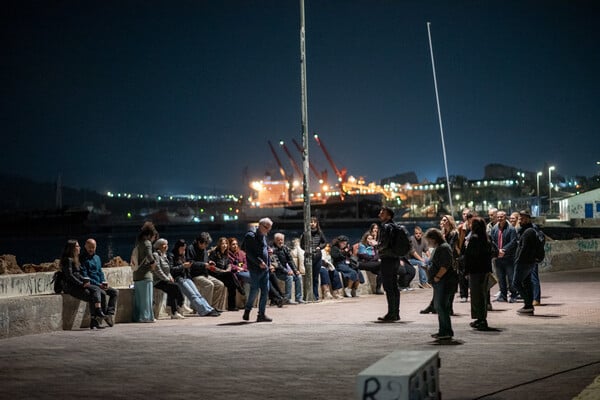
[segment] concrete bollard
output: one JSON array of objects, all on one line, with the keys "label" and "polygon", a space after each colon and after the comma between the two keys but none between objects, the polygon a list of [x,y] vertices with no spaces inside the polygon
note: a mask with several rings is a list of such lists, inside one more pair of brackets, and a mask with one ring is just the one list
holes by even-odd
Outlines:
[{"label": "concrete bollard", "polygon": [[383,358],[359,373],[356,382],[356,398],[363,400],[383,400],[406,399],[422,400],[429,399],[440,399],[441,395],[439,391],[439,374],[440,360],[438,351],[396,351]]}]

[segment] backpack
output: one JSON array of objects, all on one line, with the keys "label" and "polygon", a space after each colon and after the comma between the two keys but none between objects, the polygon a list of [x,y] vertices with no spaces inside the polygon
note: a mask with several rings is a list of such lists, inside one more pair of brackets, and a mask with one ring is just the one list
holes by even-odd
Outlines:
[{"label": "backpack", "polygon": [[534,253],[535,263],[541,263],[545,258],[545,235],[535,224],[531,229],[535,230],[536,237]]},{"label": "backpack", "polygon": [[139,266],[138,261],[138,253],[137,244],[133,249],[130,259],[130,265],[133,271],[135,271],[137,270]]},{"label": "backpack", "polygon": [[50,283],[53,284],[53,288],[55,293],[58,294],[62,293],[64,284],[63,279],[63,274],[62,270],[59,270],[54,273]]},{"label": "backpack", "polygon": [[535,246],[533,250],[533,257],[536,263],[541,263],[546,257],[546,236],[542,231],[537,225],[533,225],[532,227],[527,229],[532,229],[535,233]]},{"label": "backpack", "polygon": [[410,250],[411,246],[409,238],[409,234],[405,226],[392,223],[391,236],[389,244],[389,248],[392,254],[396,257],[405,257]]}]

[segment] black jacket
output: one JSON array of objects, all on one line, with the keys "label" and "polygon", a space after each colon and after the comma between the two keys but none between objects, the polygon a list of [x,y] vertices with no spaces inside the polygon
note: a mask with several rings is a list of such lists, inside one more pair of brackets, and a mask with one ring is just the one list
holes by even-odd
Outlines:
[{"label": "black jacket", "polygon": [[63,289],[65,293],[70,293],[73,288],[83,288],[84,283],[83,280],[84,275],[82,270],[73,260],[69,258],[68,260],[61,260],[61,267],[63,274]]},{"label": "black jacket", "polygon": [[274,246],[273,249],[273,255],[277,258],[278,264],[275,270],[276,276],[280,279],[284,279],[287,275],[286,265],[291,268],[295,275],[299,274],[297,267],[294,262],[289,249],[287,246],[284,245],[280,247]]},{"label": "black jacket", "polygon": [[493,257],[492,243],[486,239],[488,237],[480,237],[476,234],[472,234],[465,250],[465,273],[469,274],[472,273],[486,273],[492,271],[492,255]]},{"label": "black jacket", "polygon": [[209,276],[206,267],[208,260],[208,251],[205,249],[200,249],[197,244],[197,242],[194,242],[193,245],[186,247],[186,261],[192,261],[192,265],[190,269],[190,273],[191,277],[202,276]]},{"label": "black jacket", "polygon": [[533,223],[529,223],[521,226],[518,232],[518,244],[516,253],[515,258],[515,263],[520,264],[531,264],[535,263],[535,254],[536,244],[537,238]]}]

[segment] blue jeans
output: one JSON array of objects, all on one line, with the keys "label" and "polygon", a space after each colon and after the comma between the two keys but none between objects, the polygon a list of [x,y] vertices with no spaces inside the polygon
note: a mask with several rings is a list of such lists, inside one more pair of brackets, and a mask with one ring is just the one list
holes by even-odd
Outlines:
[{"label": "blue jeans", "polygon": [[524,308],[532,308],[533,296],[532,269],[533,271],[535,264],[516,263],[515,268],[513,280],[513,285],[518,291],[521,295],[524,301]]},{"label": "blue jeans", "polygon": [[[301,281],[302,279],[300,275],[287,275],[285,278],[285,297],[289,300],[291,300],[292,292],[291,294],[292,286],[292,282],[296,283],[295,284],[295,300],[298,301],[302,300],[302,286]],[[279,278],[277,279],[284,280]]]},{"label": "blue jeans", "polygon": [[533,300],[540,302],[541,300],[541,289],[539,277],[538,264],[536,263],[533,268],[531,273],[532,287],[533,288],[532,293]]},{"label": "blue jeans", "polygon": [[424,284],[424,283],[428,283],[427,275],[427,271],[428,267],[427,264],[419,260],[415,259],[409,259],[410,264],[414,266],[418,271],[419,275],[419,283]]},{"label": "blue jeans", "polygon": [[[321,272],[322,256],[321,251],[316,251],[312,256],[312,267],[313,293],[315,300],[319,300],[319,277]],[[327,282],[323,280],[322,276],[321,283],[322,285],[329,284],[329,280],[327,275]]]},{"label": "blue jeans", "polygon": [[192,307],[199,315],[203,316],[209,313],[214,310],[204,298],[202,297],[193,281],[190,279],[183,278],[177,280],[177,284],[183,295],[188,298]]},{"label": "blue jeans", "polygon": [[250,272],[250,290],[245,307],[245,310],[250,311],[252,307],[260,289],[259,310],[259,315],[264,315],[268,298],[269,290],[269,273],[268,269],[252,269]]},{"label": "blue jeans", "polygon": [[497,258],[495,262],[496,264],[496,273],[498,280],[500,292],[502,297],[506,300],[508,300],[508,293],[510,290],[511,298],[515,298],[517,294],[512,282],[514,274],[514,260],[511,258]]},{"label": "blue jeans", "polygon": [[440,281],[432,283],[433,289],[433,301],[434,307],[437,313],[439,329],[438,334],[441,336],[454,336],[454,335],[451,323],[452,303],[458,280],[457,274],[453,271],[448,271]]}]

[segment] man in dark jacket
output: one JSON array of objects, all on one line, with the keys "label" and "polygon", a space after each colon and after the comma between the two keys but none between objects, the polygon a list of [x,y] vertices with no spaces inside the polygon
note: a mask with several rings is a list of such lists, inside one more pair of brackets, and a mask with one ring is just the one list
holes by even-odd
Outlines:
[{"label": "man in dark jacket", "polygon": [[[285,296],[289,303],[290,304],[301,304],[305,303],[302,297],[302,278],[300,273],[294,262],[289,249],[285,244],[285,236],[281,233],[276,233],[274,236],[274,242],[273,253],[278,262],[275,271],[276,278],[285,282]],[[292,281],[295,285],[295,303],[291,301],[292,292],[291,294]]]},{"label": "man in dark jacket", "polygon": [[519,313],[533,315],[534,311],[533,302],[533,286],[531,277],[532,271],[535,265],[535,253],[537,237],[531,221],[531,213],[527,210],[523,210],[519,212],[519,223],[520,227],[518,233],[518,245],[515,258],[515,268],[513,285],[521,295],[524,301],[524,306],[520,309],[516,311]]},{"label": "man in dark jacket", "polygon": [[378,215],[381,225],[379,236],[378,252],[381,259],[381,270],[383,286],[385,291],[388,308],[388,312],[382,317],[377,317],[380,322],[394,322],[400,320],[399,310],[400,304],[400,293],[398,285],[398,273],[400,258],[396,256],[391,248],[392,244],[392,237],[394,229],[394,211],[387,207],[382,207]]},{"label": "man in dark jacket", "polygon": [[201,295],[206,299],[211,306],[219,311],[223,307],[225,296],[225,287],[223,282],[216,278],[208,274],[207,268],[211,267],[208,257],[208,246],[212,243],[212,238],[208,232],[202,232],[196,238],[192,245],[186,247],[186,261],[191,261],[190,274],[192,279]]},{"label": "man in dark jacket", "polygon": [[255,299],[260,290],[259,308],[257,322],[272,322],[271,318],[267,317],[265,313],[269,289],[269,277],[270,257],[272,251],[267,244],[266,237],[272,227],[272,221],[268,218],[264,218],[259,221],[257,228],[246,233],[242,244],[242,248],[246,253],[248,265],[248,269],[251,277],[250,292],[247,299],[243,316],[243,320],[248,321]]},{"label": "man in dark jacket", "polygon": [[[499,254],[495,260],[496,270],[500,291],[500,294],[496,297],[495,301],[500,302],[509,302],[514,303],[516,300],[517,292],[513,286],[512,281],[514,274],[514,261],[517,245],[517,234],[515,228],[506,220],[506,211],[498,211],[496,215],[497,220],[497,224],[492,227],[490,235],[492,242],[497,245]],[[509,300],[508,295],[509,290],[511,295]]]},{"label": "man in dark jacket", "polygon": [[[89,278],[91,284],[100,287],[101,291],[101,306],[105,315],[104,319],[111,328],[114,324],[114,317],[118,295],[118,290],[111,287],[109,287],[102,269],[102,263],[100,258],[96,253],[97,244],[95,240],[91,238],[85,242],[85,251],[80,256],[80,262],[82,271],[84,276]],[[105,296],[109,297],[108,304]]]}]

